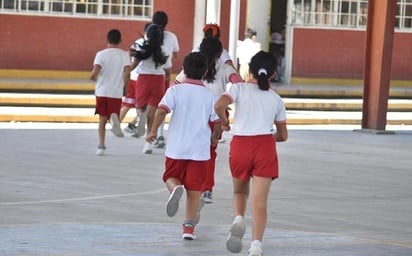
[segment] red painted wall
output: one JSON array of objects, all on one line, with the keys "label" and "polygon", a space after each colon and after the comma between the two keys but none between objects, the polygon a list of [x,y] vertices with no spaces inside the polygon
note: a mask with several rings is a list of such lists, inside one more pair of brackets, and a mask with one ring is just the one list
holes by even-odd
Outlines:
[{"label": "red painted wall", "polygon": [[[91,70],[95,52],[106,47],[106,37],[107,31],[113,28],[118,28],[122,33],[122,41],[121,48],[128,49],[132,42],[143,34],[144,25],[151,20],[126,20],[81,18],[45,16],[12,15],[0,14],[0,69],[60,70],[85,71]],[[156,0],[154,4],[154,11],[163,10],[167,12],[169,17],[169,22],[167,29],[175,33],[178,37],[180,48],[180,53],[174,64],[174,72],[180,71],[183,57],[192,50],[193,46],[194,1],[188,0],[171,1],[167,0]],[[228,44],[230,1],[222,1],[222,22],[221,26],[223,32],[222,41],[227,49]],[[245,27],[246,0],[242,0],[241,17],[241,30]]]},{"label": "red painted wall", "polygon": [[[145,23],[151,20],[126,20],[78,18],[49,16],[6,15],[0,14],[0,23],[0,69],[61,70],[86,71],[91,70],[94,57],[97,51],[106,47],[106,37],[107,31],[113,28],[118,28],[122,33],[122,41],[121,48],[128,49],[132,42],[143,34]],[[167,28],[177,34],[182,54],[177,58],[176,63],[181,63],[184,53],[192,50],[193,32],[192,22],[194,18],[194,1],[180,1],[180,4],[172,5],[167,0],[158,0],[154,6],[154,10],[164,10],[168,13],[169,21]],[[176,64],[175,69],[180,70],[181,65]],[[188,11],[181,12],[181,8]]]},{"label": "red painted wall", "polygon": [[[292,64],[292,77],[327,78],[363,79],[366,35],[366,31],[331,30],[325,29],[318,29],[296,28],[294,31]],[[395,33],[392,66],[392,79],[405,80],[412,80],[412,33]]]}]

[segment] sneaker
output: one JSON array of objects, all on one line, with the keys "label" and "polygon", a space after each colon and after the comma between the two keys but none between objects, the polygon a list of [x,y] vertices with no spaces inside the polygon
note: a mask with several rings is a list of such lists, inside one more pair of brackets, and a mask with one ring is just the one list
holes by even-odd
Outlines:
[{"label": "sneaker", "polygon": [[186,240],[193,240],[195,239],[194,228],[195,226],[191,223],[187,223],[183,224],[183,231],[182,238]]},{"label": "sneaker", "polygon": [[171,217],[175,216],[178,210],[179,206],[179,202],[182,196],[184,189],[183,185],[179,185],[175,187],[170,195],[166,205],[166,212],[169,217]]},{"label": "sneaker", "polygon": [[151,143],[147,142],[146,142],[143,148],[143,153],[146,154],[152,154],[152,150],[151,146],[152,147]]},{"label": "sneaker", "polygon": [[251,246],[249,250],[248,251],[248,256],[263,256],[263,251],[260,247],[256,246]]},{"label": "sneaker", "polygon": [[98,156],[104,155],[106,148],[105,146],[99,145],[96,152],[96,155],[100,155]]},{"label": "sneaker", "polygon": [[213,203],[213,193],[210,191],[207,191],[203,192],[202,196],[205,202],[206,203],[211,204],[209,203]]},{"label": "sneaker", "polygon": [[114,135],[118,137],[122,137],[124,136],[121,130],[120,122],[117,114],[113,113],[110,116],[110,122],[112,126],[112,128],[111,130]]},{"label": "sneaker", "polygon": [[123,130],[129,133],[134,134],[136,132],[136,128],[134,124],[130,123],[128,123],[127,127]]},{"label": "sneaker", "polygon": [[200,204],[198,209],[197,212],[193,225],[194,224],[195,226],[199,223],[200,219],[200,213],[205,204],[205,201],[202,196],[200,199]]},{"label": "sneaker", "polygon": [[137,130],[130,136],[137,138],[141,137],[142,135],[139,134]]},{"label": "sneaker", "polygon": [[163,136],[159,136],[156,140],[154,144],[156,148],[164,148],[166,144],[165,143],[164,137]]},{"label": "sneaker", "polygon": [[220,143],[225,143],[226,141],[226,140],[222,138],[217,142]]},{"label": "sneaker", "polygon": [[243,217],[239,215],[240,216],[236,216],[232,224],[229,235],[226,242],[226,247],[230,252],[234,253],[238,253],[242,251],[243,246],[242,242],[242,238],[245,233],[246,229],[246,225]]}]

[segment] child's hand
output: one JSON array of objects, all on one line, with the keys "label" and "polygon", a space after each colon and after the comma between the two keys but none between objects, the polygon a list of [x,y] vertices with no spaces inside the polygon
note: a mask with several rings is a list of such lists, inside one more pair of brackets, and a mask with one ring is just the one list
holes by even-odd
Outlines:
[{"label": "child's hand", "polygon": [[230,129],[230,124],[228,123],[222,123],[221,126],[222,130],[225,131],[230,131],[231,127]]},{"label": "child's hand", "polygon": [[145,140],[150,143],[156,142],[155,141],[157,136],[157,132],[150,132],[146,137],[146,139]]}]

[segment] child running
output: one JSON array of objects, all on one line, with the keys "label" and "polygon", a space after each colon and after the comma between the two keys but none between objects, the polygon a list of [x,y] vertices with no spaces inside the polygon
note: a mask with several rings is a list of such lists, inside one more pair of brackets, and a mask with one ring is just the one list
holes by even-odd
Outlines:
[{"label": "child running", "polygon": [[127,52],[119,48],[119,44],[121,43],[121,32],[116,29],[111,29],[107,35],[107,48],[98,52],[97,53],[94,60],[93,67],[90,77],[91,81],[97,81],[95,89],[96,103],[96,107],[95,114],[99,114],[99,126],[98,130],[99,144],[95,155],[104,155],[106,149],[105,140],[105,127],[109,118],[112,125],[112,131],[116,136],[121,137],[123,136],[120,125],[119,117],[123,94],[129,82],[130,68],[130,60]]},{"label": "child running", "polygon": [[[164,120],[166,114],[171,113],[171,117],[168,132],[168,145],[165,151],[166,158],[163,179],[170,193],[170,196],[166,206],[167,216],[172,217],[177,213],[179,205],[179,201],[185,189],[186,191],[186,215],[183,224],[183,239],[190,240],[195,239],[194,229],[199,220],[198,211],[200,204],[200,197],[210,158],[210,144],[217,144],[221,131],[218,118],[214,110],[214,106],[215,98],[212,92],[203,84],[202,80],[207,70],[207,59],[202,53],[191,53],[184,58],[183,67],[186,78],[182,83],[168,88],[158,107],[152,127],[146,138],[147,143],[153,143],[156,138],[158,128]],[[213,134],[210,128],[209,121],[215,123]]]},{"label": "child running", "polygon": [[[138,74],[136,85],[136,97],[137,115],[140,120],[137,130],[144,130],[139,128],[140,122],[147,118],[147,130],[150,132],[157,106],[165,92],[165,69],[171,68],[171,56],[166,55],[168,52],[167,48],[163,45],[163,29],[158,25],[152,24],[147,27],[146,32],[145,39],[139,40],[135,43],[135,52],[133,55],[138,63],[136,70]],[[143,154],[152,154],[152,148],[150,143],[145,143],[143,150]]]},{"label": "child running", "polygon": [[[205,55],[208,60],[208,69],[204,79],[205,84],[214,94],[217,100],[225,91],[228,83],[238,83],[243,81],[235,69],[230,65],[221,62],[220,60],[223,49],[222,44],[218,38],[214,37],[205,37],[202,41],[199,48],[199,52]],[[211,158],[209,161],[209,166],[207,175],[205,180],[202,197],[203,201],[200,203],[213,203],[213,188],[215,184],[214,180],[215,168],[215,163],[217,155],[216,150],[218,145],[211,145]],[[180,72],[176,77],[176,83],[182,82],[185,78],[183,72]],[[210,124],[212,131],[213,129],[213,123]],[[225,112],[229,117],[229,111]]]},{"label": "child running", "polygon": [[[243,246],[242,238],[246,230],[246,225],[244,219],[251,181],[252,177],[251,203],[252,213],[252,240],[248,256],[263,256],[262,240],[267,220],[267,202],[272,181],[278,177],[278,161],[276,147],[276,142],[286,141],[288,136],[285,107],[281,98],[275,91],[271,89],[269,81],[276,75],[276,58],[270,53],[261,51],[251,58],[250,67],[251,79],[244,83],[233,84],[230,89],[219,98],[215,105],[216,112],[220,118],[222,129],[231,132],[233,136],[230,146],[229,161],[233,182],[233,208],[235,217],[226,242],[226,246],[229,251],[235,253],[241,252]],[[235,103],[235,110],[233,126],[231,130],[225,110],[230,103]],[[277,127],[274,132],[273,123]]]}]

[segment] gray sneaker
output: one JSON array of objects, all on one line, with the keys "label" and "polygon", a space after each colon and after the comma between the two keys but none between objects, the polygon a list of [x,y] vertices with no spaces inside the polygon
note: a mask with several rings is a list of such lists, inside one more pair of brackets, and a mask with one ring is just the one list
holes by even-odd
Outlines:
[{"label": "gray sneaker", "polygon": [[175,187],[170,195],[166,205],[166,212],[169,217],[171,217],[175,216],[177,212],[179,207],[179,203],[184,191],[184,189],[183,185],[179,185]]},{"label": "gray sneaker", "polygon": [[228,237],[226,241],[226,247],[230,252],[234,253],[238,253],[242,251],[243,246],[242,239],[245,233],[246,229],[246,225],[243,217],[239,215],[240,216],[236,216],[231,226],[230,232]]},{"label": "gray sneaker", "polygon": [[120,122],[117,114],[113,113],[110,116],[110,122],[112,126],[112,128],[111,130],[114,135],[118,137],[123,137],[124,135],[121,130]]},{"label": "gray sneaker", "polygon": [[206,192],[203,192],[202,196],[205,202],[206,203],[208,204],[213,203],[213,192],[209,191],[204,191]]},{"label": "gray sneaker", "polygon": [[159,136],[156,140],[154,144],[155,147],[158,148],[164,148],[166,144],[165,145],[165,140],[163,136]]},{"label": "gray sneaker", "polygon": [[123,130],[125,131],[132,134],[136,132],[136,128],[134,124],[130,123],[128,123],[127,127]]}]

